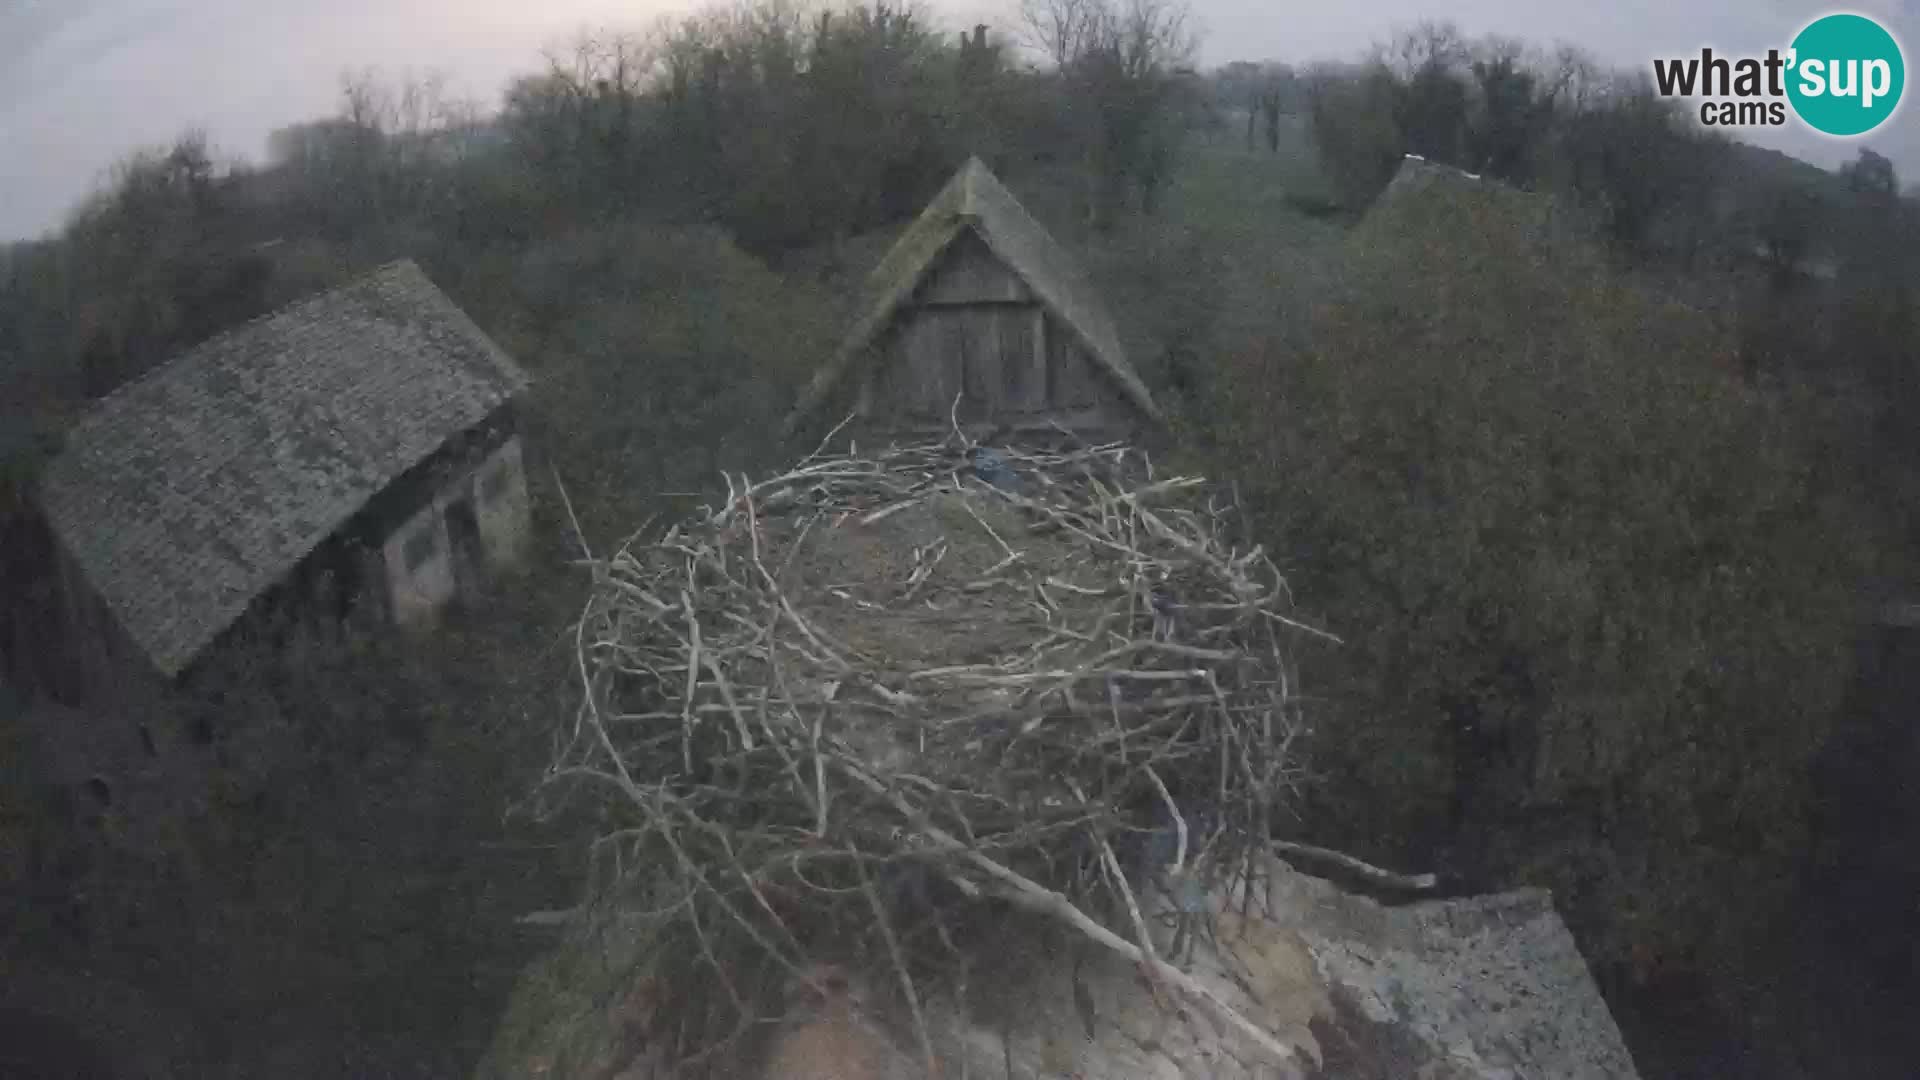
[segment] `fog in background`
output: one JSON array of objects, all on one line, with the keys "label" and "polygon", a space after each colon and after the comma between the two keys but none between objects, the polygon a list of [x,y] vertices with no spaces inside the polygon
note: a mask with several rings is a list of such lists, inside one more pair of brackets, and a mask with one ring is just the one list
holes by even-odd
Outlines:
[{"label": "fog in background", "polygon": [[[444,71],[452,90],[492,111],[508,78],[538,68],[541,51],[590,24],[643,28],[660,17],[693,10],[694,4],[663,0],[339,0],[323,5],[287,0],[0,0],[0,240],[36,235],[55,227],[113,163],[138,146],[164,143],[187,128],[203,128],[223,155],[260,160],[268,131],[333,111],[343,70],[361,67]],[[1706,44],[1733,54],[1779,46],[1827,5],[1785,0],[1638,0],[1602,5],[1566,0],[1355,0],[1337,4],[1278,5],[1265,0],[1191,0],[1205,32],[1203,61],[1352,59],[1395,29],[1425,19],[1451,19],[1470,35],[1496,33],[1538,44],[1573,43],[1611,64],[1644,68],[1654,56],[1683,55]],[[1866,144],[1896,161],[1906,182],[1920,179],[1920,112],[1909,105],[1866,140],[1829,140],[1798,126],[1743,136],[1831,168]],[[1901,38],[1911,67],[1920,33],[1920,0],[1874,0],[1851,8],[1883,20]],[[1012,3],[989,0],[938,0],[929,6],[941,21],[956,28],[979,21],[1012,27]]]}]

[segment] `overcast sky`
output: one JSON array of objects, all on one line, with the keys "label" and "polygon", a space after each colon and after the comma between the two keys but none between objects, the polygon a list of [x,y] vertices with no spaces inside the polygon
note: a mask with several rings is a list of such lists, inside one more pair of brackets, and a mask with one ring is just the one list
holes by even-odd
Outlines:
[{"label": "overcast sky", "polygon": [[[658,17],[699,6],[673,0],[0,0],[0,241],[53,229],[114,161],[138,146],[165,142],[187,128],[203,128],[223,155],[259,159],[271,129],[331,111],[342,71],[353,66],[444,71],[458,92],[492,106],[509,76],[538,67],[541,49],[590,24],[643,28]],[[1572,42],[1616,65],[1645,67],[1654,56],[1684,55],[1708,44],[1722,51],[1757,52],[1786,43],[1801,24],[1834,7],[1802,0],[1327,0],[1292,5],[1263,0],[1190,0],[1205,32],[1205,63],[1274,58],[1293,62],[1355,56],[1396,28],[1427,18],[1452,19],[1471,35],[1495,32],[1540,43]],[[1910,103],[1864,143],[1895,159],[1907,181],[1920,180],[1920,109]],[[1920,48],[1920,0],[1859,0],[1845,8],[1878,17],[1900,37],[1911,67]],[[1754,138],[1829,167],[1851,157],[1859,142],[1824,139],[1796,126]],[[931,0],[934,13],[954,27],[981,21],[1008,26],[1012,0]]]}]

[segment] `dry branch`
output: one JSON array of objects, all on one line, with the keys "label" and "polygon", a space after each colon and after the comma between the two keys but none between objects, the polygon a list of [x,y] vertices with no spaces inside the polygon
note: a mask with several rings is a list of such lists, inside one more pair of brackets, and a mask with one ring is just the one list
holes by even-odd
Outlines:
[{"label": "dry branch", "polygon": [[728,475],[725,501],[594,563],[595,585],[577,629],[583,704],[560,739],[550,777],[599,801],[614,867],[598,877],[603,897],[646,895],[661,962],[682,980],[670,1052],[702,1058],[755,1017],[751,973],[793,972],[804,960],[863,958],[905,989],[924,1057],[929,1054],[919,981],[962,977],[968,911],[995,900],[1047,916],[1139,964],[1284,1063],[1293,1050],[1163,958],[1151,935],[1155,884],[1173,878],[1208,889],[1229,887],[1269,851],[1272,816],[1298,778],[1290,747],[1301,727],[1284,638],[1296,629],[1283,579],[1264,552],[1230,544],[1216,509],[1190,502],[1205,487],[1196,477],[1155,477],[1124,445],[998,450],[1021,483],[1009,491],[974,477],[959,435],[945,442],[834,455],[823,445],[784,473],[758,481]]},{"label": "dry branch", "polygon": [[1427,891],[1438,887],[1438,876],[1432,873],[1407,874],[1384,869],[1342,852],[1322,847],[1296,842],[1275,840],[1273,844],[1274,850],[1282,855],[1292,855],[1340,867],[1373,884],[1409,891]]}]

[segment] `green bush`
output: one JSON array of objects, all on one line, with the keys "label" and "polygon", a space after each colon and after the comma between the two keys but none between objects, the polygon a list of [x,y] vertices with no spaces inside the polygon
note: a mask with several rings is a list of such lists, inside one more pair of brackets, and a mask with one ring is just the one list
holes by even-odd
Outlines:
[{"label": "green bush", "polygon": [[1489,856],[1484,871],[1556,887],[1597,962],[1618,961],[1632,945],[1722,963],[1741,955],[1784,901],[1806,820],[1805,771],[1842,693],[1853,588],[1877,549],[1875,535],[1824,496],[1790,415],[1723,374],[1727,343],[1699,313],[1649,295],[1609,271],[1597,243],[1573,230],[1546,199],[1492,188],[1398,199],[1355,231],[1337,297],[1316,314],[1309,348],[1241,355],[1222,379],[1223,474],[1237,479],[1269,544],[1295,558],[1296,590],[1348,637],[1323,672],[1337,703],[1317,727],[1326,825],[1383,854],[1425,858],[1462,839]]},{"label": "green bush", "polygon": [[1390,71],[1376,65],[1356,73],[1321,73],[1310,82],[1309,96],[1312,137],[1326,174],[1339,201],[1352,212],[1367,207],[1392,178],[1405,152],[1406,142],[1396,118],[1396,104],[1401,90]]},{"label": "green bush", "polygon": [[537,378],[528,406],[531,441],[557,467],[591,540],[599,544],[623,536],[653,511],[674,508],[659,501],[662,493],[711,489],[720,484],[717,470],[750,467],[773,451],[778,427],[800,384],[825,357],[843,323],[844,301],[809,276],[776,274],[712,228],[674,228],[628,224],[564,235],[536,246],[521,257],[512,276],[536,345],[522,356]]}]

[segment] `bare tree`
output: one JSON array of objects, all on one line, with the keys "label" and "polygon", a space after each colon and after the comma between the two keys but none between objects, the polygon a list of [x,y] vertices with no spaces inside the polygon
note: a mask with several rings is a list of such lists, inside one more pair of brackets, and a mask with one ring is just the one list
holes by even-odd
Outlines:
[{"label": "bare tree", "polygon": [[1270,153],[1277,153],[1280,145],[1280,118],[1298,96],[1299,90],[1298,78],[1291,68],[1284,64],[1270,63],[1264,67],[1262,80],[1257,85],[1255,97],[1251,104],[1248,126],[1248,145],[1252,147],[1253,120],[1252,111],[1257,110],[1263,121],[1266,142]]},{"label": "bare tree", "polygon": [[1863,146],[1859,151],[1855,161],[1843,165],[1839,171],[1842,179],[1851,191],[1869,197],[1889,201],[1896,197],[1899,189],[1896,169],[1891,160]]},{"label": "bare tree", "polygon": [[1183,0],[1022,0],[1018,9],[1023,43],[1043,54],[1058,71],[1066,72],[1101,52],[1118,58],[1126,77],[1136,78],[1192,65],[1199,49],[1199,34],[1190,10]]},{"label": "bare tree", "polygon": [[1422,72],[1436,69],[1448,71],[1463,68],[1472,53],[1468,43],[1456,25],[1449,22],[1424,21],[1397,33],[1385,43],[1375,48],[1374,59],[1383,64],[1402,82],[1413,82]]},{"label": "bare tree", "polygon": [[1191,67],[1199,51],[1199,34],[1190,10],[1182,0],[1123,0],[1118,5],[1106,7],[1096,45],[1111,44],[1119,53],[1127,77],[1138,80],[1168,74]]},{"label": "bare tree", "polygon": [[582,30],[570,39],[545,49],[546,71],[517,80],[507,92],[501,123],[518,152],[568,186],[556,196],[572,201],[608,195],[621,197],[632,188],[630,173],[639,157],[637,125],[643,97],[670,67],[674,44],[664,23],[657,32],[645,35],[609,29]]},{"label": "bare tree", "polygon": [[1020,0],[1019,15],[1023,44],[1042,53],[1056,70],[1064,71],[1087,54],[1108,20],[1111,9],[1110,0]]},{"label": "bare tree", "polygon": [[451,163],[461,152],[458,137],[480,114],[476,103],[453,96],[446,73],[438,70],[386,72],[372,66],[342,72],[339,110],[334,118],[282,129],[270,135],[269,148],[276,163],[294,172],[322,204],[357,204],[365,214],[378,220],[397,205],[419,206],[434,193],[441,180],[440,167]]},{"label": "bare tree", "polygon": [[1191,65],[1198,51],[1199,34],[1185,0],[1022,0],[1021,17],[1028,43],[1051,58],[1078,131],[1092,186],[1086,203],[1089,220],[1098,227],[1109,225],[1131,189],[1138,189],[1143,207],[1152,210],[1156,191],[1169,173],[1175,145],[1186,121],[1183,108],[1191,87]]},{"label": "bare tree", "polygon": [[1245,137],[1247,150],[1253,149],[1262,88],[1267,80],[1267,65],[1246,61],[1234,61],[1210,72],[1207,79],[1209,127],[1219,128],[1226,114],[1244,110],[1246,114]]},{"label": "bare tree", "polygon": [[392,126],[395,108],[392,94],[375,68],[364,67],[345,71],[341,74],[341,119],[360,129],[383,134]]},{"label": "bare tree", "polygon": [[662,43],[658,37],[607,29],[579,32],[563,47],[551,47],[543,52],[549,66],[547,76],[577,99],[639,94],[656,71]]},{"label": "bare tree", "polygon": [[1561,44],[1544,63],[1544,81],[1553,94],[1557,104],[1563,112],[1576,113],[1586,110],[1603,94],[1607,81],[1605,74],[1592,57],[1575,45]]}]

